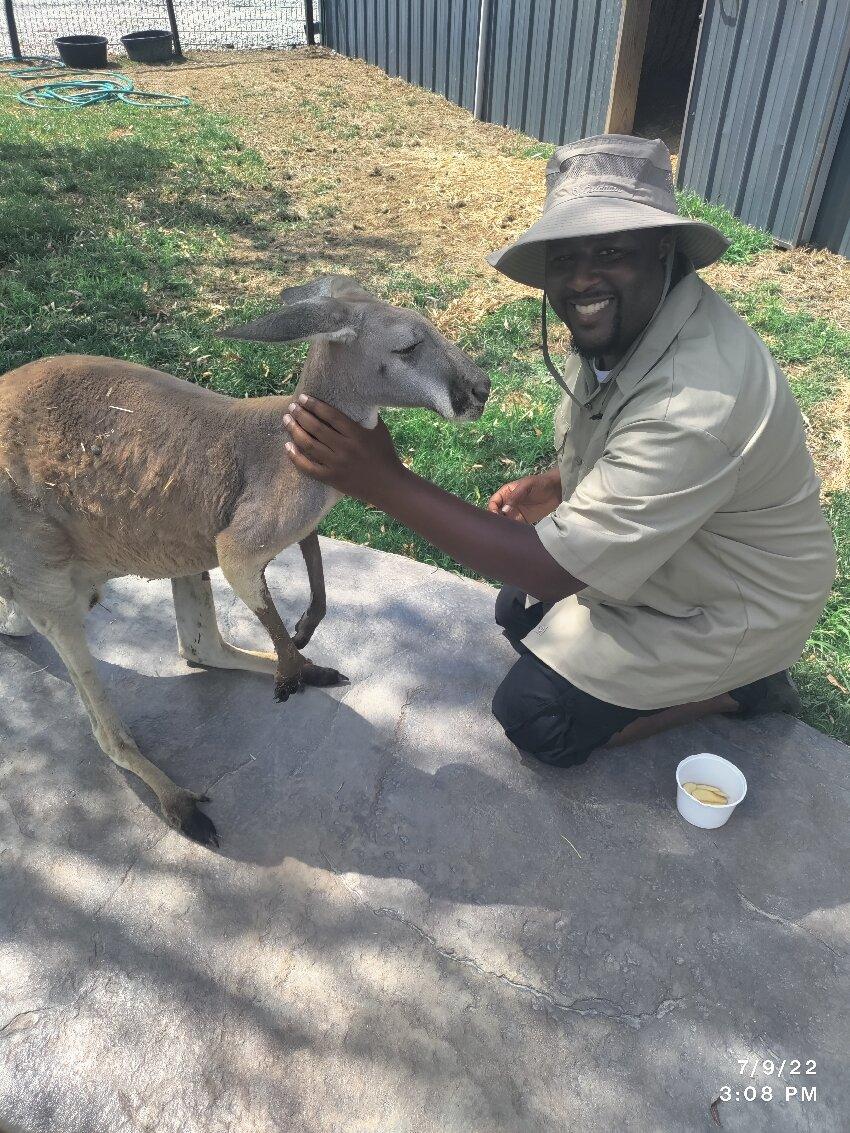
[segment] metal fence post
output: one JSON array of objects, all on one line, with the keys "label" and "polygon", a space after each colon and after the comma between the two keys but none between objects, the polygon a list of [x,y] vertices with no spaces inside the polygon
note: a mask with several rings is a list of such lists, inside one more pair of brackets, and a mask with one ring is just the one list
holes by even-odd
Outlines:
[{"label": "metal fence post", "polygon": [[22,60],[22,56],[14,11],[13,0],[4,0],[6,20],[12,55],[15,60]]},{"label": "metal fence post", "polygon": [[315,46],[315,28],[313,0],[304,0],[305,18],[305,25],[306,37],[308,45]]},{"label": "metal fence post", "polygon": [[484,101],[486,78],[486,71],[487,37],[489,20],[490,0],[481,0],[479,16],[479,29],[474,106],[474,117],[479,119],[483,118]]},{"label": "metal fence post", "polygon": [[[173,39],[174,57],[178,60],[183,60],[184,58],[180,41],[173,0],[165,0],[170,27]],[[11,0],[6,1],[11,3]]]}]

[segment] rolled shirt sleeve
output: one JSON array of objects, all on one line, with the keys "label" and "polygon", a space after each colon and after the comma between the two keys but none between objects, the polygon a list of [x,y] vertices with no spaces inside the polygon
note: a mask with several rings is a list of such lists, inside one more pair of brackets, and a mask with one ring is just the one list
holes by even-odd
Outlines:
[{"label": "rolled shirt sleeve", "polygon": [[733,496],[741,460],[710,433],[674,422],[655,420],[633,421],[611,431],[601,458],[556,511],[536,524],[536,531],[545,549],[571,575],[618,600],[627,600]]}]

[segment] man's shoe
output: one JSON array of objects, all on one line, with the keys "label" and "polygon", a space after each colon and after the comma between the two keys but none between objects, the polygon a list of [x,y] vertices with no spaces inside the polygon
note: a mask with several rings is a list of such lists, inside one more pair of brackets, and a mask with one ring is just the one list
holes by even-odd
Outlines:
[{"label": "man's shoe", "polygon": [[802,702],[798,691],[788,671],[788,669],[753,683],[747,690],[751,690],[751,695],[742,706],[742,716],[746,718],[771,713],[785,713],[797,717],[802,709]]}]

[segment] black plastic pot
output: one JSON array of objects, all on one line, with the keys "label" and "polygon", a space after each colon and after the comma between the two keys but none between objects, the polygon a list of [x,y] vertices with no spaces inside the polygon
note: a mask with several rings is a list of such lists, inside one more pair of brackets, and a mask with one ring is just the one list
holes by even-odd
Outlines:
[{"label": "black plastic pot", "polygon": [[57,38],[55,42],[61,59],[67,67],[84,70],[107,67],[107,39],[101,36],[89,35],[70,35]]},{"label": "black plastic pot", "polygon": [[131,60],[140,63],[155,63],[168,61],[173,59],[173,38],[171,32],[159,29],[151,29],[130,33],[121,37],[121,42]]}]

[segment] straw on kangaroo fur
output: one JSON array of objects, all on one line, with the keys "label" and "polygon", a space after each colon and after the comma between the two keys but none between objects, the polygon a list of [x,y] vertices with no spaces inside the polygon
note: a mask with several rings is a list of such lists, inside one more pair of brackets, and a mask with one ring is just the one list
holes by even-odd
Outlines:
[{"label": "straw on kangaroo fur", "polygon": [[[181,655],[190,663],[274,673],[276,695],[280,701],[307,685],[328,686],[347,682],[337,670],[317,665],[300,653],[325,613],[324,578],[316,527],[340,494],[296,470],[286,453],[284,417],[292,397],[229,398],[144,366],[109,358],[71,355],[35,361],[4,375],[0,387],[0,633],[22,635],[34,628],[49,639],[64,663],[90,717],[95,738],[107,756],[142,779],[155,792],[166,822],[197,842],[218,846],[218,832],[198,806],[207,797],[180,787],[143,755],[109,702],[86,641],[84,621],[106,580],[127,575],[171,579]],[[480,416],[489,393],[487,376],[420,315],[384,304],[346,277],[331,276],[282,292],[280,308],[254,322],[224,332],[225,337],[269,342],[312,341],[297,390],[329,402],[365,426],[374,427],[379,406],[427,407],[447,418],[472,419]],[[265,566],[296,540],[302,548],[311,587],[311,602],[290,638],[264,581]],[[268,632],[275,652],[238,649],[220,638],[208,573],[215,566]]]}]

